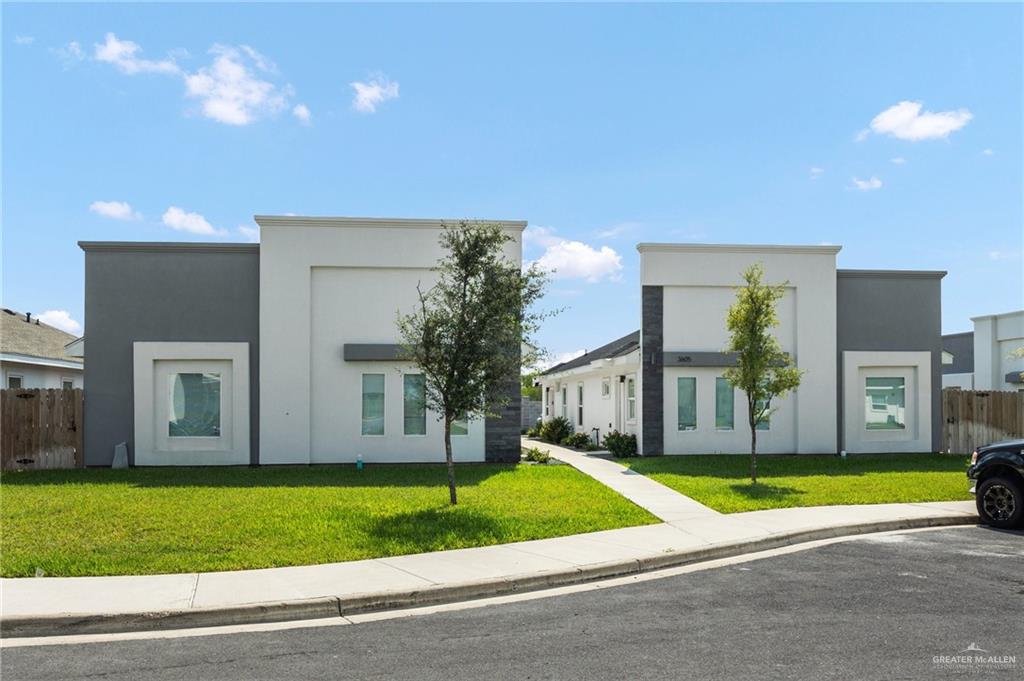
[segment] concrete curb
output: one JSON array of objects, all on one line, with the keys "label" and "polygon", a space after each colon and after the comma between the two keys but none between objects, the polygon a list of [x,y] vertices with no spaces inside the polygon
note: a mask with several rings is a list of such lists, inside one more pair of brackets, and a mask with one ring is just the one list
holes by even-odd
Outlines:
[{"label": "concrete curb", "polygon": [[0,632],[4,638],[12,638],[149,631],[329,618],[361,613],[435,605],[551,588],[693,564],[830,538],[917,528],[978,524],[977,518],[963,513],[950,515],[857,523],[775,533],[766,537],[640,558],[587,565],[582,568],[569,568],[518,576],[486,579],[405,591],[391,591],[281,602],[249,604],[234,606],[140,613],[102,615],[74,614],[0,617]]}]

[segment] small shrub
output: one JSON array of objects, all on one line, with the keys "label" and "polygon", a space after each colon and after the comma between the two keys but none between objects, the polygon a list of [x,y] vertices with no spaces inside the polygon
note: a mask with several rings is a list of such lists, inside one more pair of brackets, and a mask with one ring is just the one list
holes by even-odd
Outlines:
[{"label": "small shrub", "polygon": [[538,423],[531,427],[525,430],[525,436],[532,438],[539,438],[541,434],[541,425],[539,421]]},{"label": "small shrub", "polygon": [[559,444],[564,439],[573,433],[573,428],[570,422],[565,417],[556,417],[545,422],[541,425],[539,434],[541,439],[552,444]]},{"label": "small shrub", "polygon": [[562,445],[578,449],[587,449],[592,442],[590,437],[584,433],[574,433],[564,438],[561,442]]},{"label": "small shrub", "polygon": [[532,447],[525,451],[524,458],[529,461],[544,464],[548,463],[550,459],[550,455],[546,452],[536,447]]},{"label": "small shrub", "polygon": [[636,435],[621,433],[616,430],[609,433],[604,437],[603,445],[614,457],[632,457],[637,455],[637,444]]}]

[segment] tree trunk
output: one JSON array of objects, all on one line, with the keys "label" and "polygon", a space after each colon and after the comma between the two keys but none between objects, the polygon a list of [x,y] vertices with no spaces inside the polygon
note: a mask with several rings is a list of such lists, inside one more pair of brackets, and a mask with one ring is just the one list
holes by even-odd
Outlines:
[{"label": "tree trunk", "polygon": [[751,425],[751,479],[753,484],[757,484],[757,465],[756,442],[756,425]]},{"label": "tree trunk", "polygon": [[451,439],[451,421],[445,418],[445,428],[444,435],[448,482],[450,497],[450,505],[457,505],[457,499],[455,481],[455,471],[452,452]]}]

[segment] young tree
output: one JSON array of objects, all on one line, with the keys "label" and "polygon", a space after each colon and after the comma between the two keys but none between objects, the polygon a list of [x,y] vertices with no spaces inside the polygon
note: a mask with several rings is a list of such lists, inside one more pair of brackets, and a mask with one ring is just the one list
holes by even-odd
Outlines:
[{"label": "young tree", "polygon": [[738,287],[736,301],[728,310],[727,327],[730,333],[729,351],[739,354],[736,366],[728,368],[725,373],[726,380],[746,394],[748,409],[748,422],[751,434],[751,481],[757,483],[757,465],[756,452],[758,424],[766,421],[774,410],[770,405],[773,399],[797,388],[801,379],[802,371],[793,366],[792,360],[782,349],[770,330],[779,324],[776,309],[777,303],[783,296],[786,284],[772,285],[763,283],[763,267],[756,263],[743,272],[744,286]]},{"label": "young tree", "polygon": [[533,309],[543,294],[548,277],[534,265],[524,271],[518,261],[509,260],[502,251],[511,238],[497,225],[462,222],[457,225],[445,225],[439,242],[446,253],[434,270],[438,276],[437,283],[425,292],[418,283],[419,306],[416,311],[398,318],[403,357],[417,365],[424,375],[426,407],[437,414],[444,427],[444,442],[451,505],[457,503],[451,436],[452,422],[472,416],[493,417],[511,399],[519,399],[515,383],[523,365],[532,366],[535,361],[532,338],[547,314]]}]

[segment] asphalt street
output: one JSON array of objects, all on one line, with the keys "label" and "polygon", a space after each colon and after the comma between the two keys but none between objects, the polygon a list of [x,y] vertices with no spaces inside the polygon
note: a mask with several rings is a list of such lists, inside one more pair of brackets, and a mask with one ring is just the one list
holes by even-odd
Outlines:
[{"label": "asphalt street", "polygon": [[225,679],[640,679],[863,679],[1024,678],[1024,535],[974,527],[869,537],[729,566],[609,588],[520,602],[352,625],[215,636],[3,649],[0,667],[4,681],[36,679],[186,680]]}]

